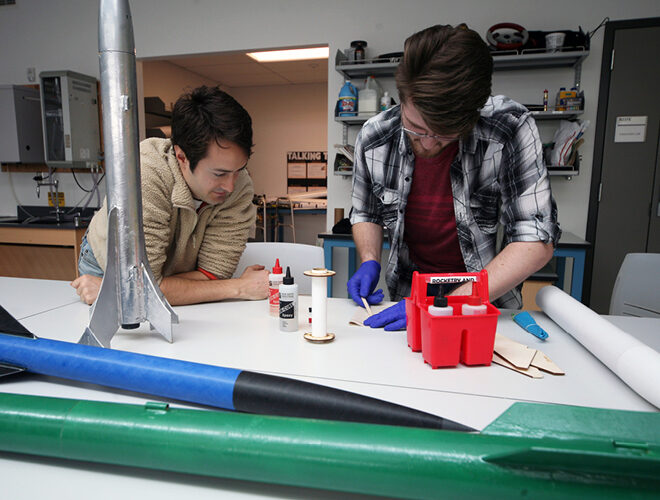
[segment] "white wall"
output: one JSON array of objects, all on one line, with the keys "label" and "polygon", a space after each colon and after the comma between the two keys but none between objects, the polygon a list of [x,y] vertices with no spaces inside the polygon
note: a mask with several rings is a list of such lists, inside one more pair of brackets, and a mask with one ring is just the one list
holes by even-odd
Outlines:
[{"label": "white wall", "polygon": [[173,105],[181,94],[189,91],[194,88],[203,85],[214,86],[218,83],[194,73],[186,70],[174,64],[164,61],[141,61],[142,71],[143,91],[144,97],[160,97],[164,102],[166,109],[171,110]]},{"label": "white wall", "polygon": [[264,193],[269,197],[284,196],[287,191],[287,183],[286,152],[291,151],[327,151],[327,86],[323,84],[291,85],[236,88],[225,89],[247,109],[253,121],[254,141],[253,155],[249,161],[248,168],[253,179],[255,192],[260,194]]},{"label": "white wall", "polygon": [[[660,3],[656,0],[598,0],[582,1],[500,0],[488,2],[473,0],[458,2],[450,0],[363,0],[359,2],[343,0],[239,0],[234,1],[198,0],[191,2],[168,0],[133,0],[131,4],[138,58],[143,58],[259,48],[280,47],[327,43],[331,54],[348,46],[352,39],[368,40],[368,56],[402,49],[404,38],[414,32],[436,23],[456,24],[463,21],[483,35],[491,25],[500,22],[515,22],[533,30],[575,29],[580,25],[587,30],[595,28],[606,15],[613,20],[660,16]],[[98,76],[97,37],[98,3],[90,0],[21,0],[17,5],[0,7],[0,66],[3,70],[0,83],[27,84],[26,68],[35,66],[36,70],[69,69]],[[591,54],[583,64],[582,84],[588,102],[584,119],[592,120],[592,127],[586,132],[581,175],[571,181],[552,180],[563,228],[583,236],[585,232],[603,35],[602,29],[592,40]],[[350,181],[330,175],[327,227],[331,228],[334,207],[350,208]],[[0,173],[0,214],[13,213],[15,203],[9,187],[7,173]],[[334,70],[334,56],[329,60],[328,109],[333,108],[343,78]],[[535,83],[513,82],[507,93],[515,97],[533,88],[535,93],[546,87],[542,77]],[[27,197],[35,186],[27,174],[14,174],[13,179],[19,197]],[[341,128],[329,114],[328,119],[327,144],[341,143]]]}]

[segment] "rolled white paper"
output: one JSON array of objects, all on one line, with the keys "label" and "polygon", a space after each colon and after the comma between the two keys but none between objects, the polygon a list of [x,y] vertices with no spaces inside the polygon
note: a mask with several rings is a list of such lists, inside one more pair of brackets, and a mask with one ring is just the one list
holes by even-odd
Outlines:
[{"label": "rolled white paper", "polygon": [[656,407],[660,408],[660,353],[615,326],[555,286],[546,286],[537,293],[536,302],[539,306],[550,318],[578,341],[628,385],[634,391]]},{"label": "rolled white paper", "polygon": [[315,337],[324,337],[327,333],[327,278],[323,276],[316,276],[311,278],[312,282],[312,335]]}]

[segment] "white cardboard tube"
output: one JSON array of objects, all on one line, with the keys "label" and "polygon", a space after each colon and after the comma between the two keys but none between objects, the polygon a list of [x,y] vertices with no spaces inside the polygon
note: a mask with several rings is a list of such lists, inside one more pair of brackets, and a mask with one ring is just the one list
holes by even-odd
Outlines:
[{"label": "white cardboard tube", "polygon": [[548,286],[541,289],[536,296],[536,302],[551,319],[577,340],[639,395],[660,409],[660,353],[615,326],[555,286]]},{"label": "white cardboard tube", "polygon": [[324,337],[327,333],[327,277],[312,277],[312,336],[317,337]]}]

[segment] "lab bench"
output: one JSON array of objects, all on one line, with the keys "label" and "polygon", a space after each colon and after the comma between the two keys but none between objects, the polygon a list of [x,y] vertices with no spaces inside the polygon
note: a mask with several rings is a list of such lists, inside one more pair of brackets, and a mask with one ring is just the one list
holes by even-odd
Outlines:
[{"label": "lab bench", "polygon": [[62,217],[59,222],[49,213],[52,207],[25,207],[33,217],[26,219],[26,214],[17,209],[17,217],[0,217],[0,276],[43,279],[72,280],[78,276],[77,265],[81,241],[94,210],[87,208],[75,219],[64,206]]},{"label": "lab bench", "polygon": [[[582,297],[582,290],[584,277],[586,252],[591,243],[565,230],[561,236],[554,251],[554,256],[557,261],[558,286],[563,289],[564,281],[567,276],[566,269],[566,259],[572,259],[572,266],[570,276],[570,295],[581,302]],[[351,234],[341,234],[322,233],[317,236],[323,240],[325,259],[325,265],[327,269],[333,269],[333,248],[338,247],[348,249],[348,277],[352,276],[356,270],[357,258],[356,247]],[[332,278],[328,278],[328,296],[332,296]],[[383,241],[383,249],[389,249],[389,240],[385,237]]]},{"label": "lab bench", "polygon": [[24,225],[0,222],[0,276],[65,280],[71,280],[77,278],[77,264],[81,241],[87,229],[82,227],[74,227],[73,223],[55,225],[51,224],[46,227],[42,225]]}]

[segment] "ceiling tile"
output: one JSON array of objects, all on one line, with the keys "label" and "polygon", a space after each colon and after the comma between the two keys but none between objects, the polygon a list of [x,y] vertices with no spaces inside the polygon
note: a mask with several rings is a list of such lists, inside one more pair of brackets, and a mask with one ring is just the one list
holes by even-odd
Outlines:
[{"label": "ceiling tile", "polygon": [[169,61],[180,66],[185,67],[212,65],[243,64],[253,63],[254,61],[242,52],[228,52],[224,53],[200,55],[178,56],[169,58]]},{"label": "ceiling tile", "polygon": [[227,74],[246,75],[252,75],[256,76],[261,75],[265,76],[272,75],[273,72],[258,65],[249,65],[241,64],[239,65],[226,65],[202,66],[190,68],[191,71],[213,78],[220,77]]},{"label": "ceiling tile", "polygon": [[259,86],[313,83],[327,82],[328,76],[328,64],[326,59],[298,61],[291,61],[268,63],[259,63],[245,55],[245,52],[223,52],[225,53],[182,56],[174,56],[164,60],[209,79],[229,87]]},{"label": "ceiling tile", "polygon": [[327,82],[327,75],[320,74],[307,72],[302,72],[298,73],[286,73],[286,80],[293,84],[318,83],[322,83]]},{"label": "ceiling tile", "polygon": [[227,74],[220,80],[218,80],[220,84],[232,87],[262,86],[275,85],[286,85],[290,83],[289,81],[276,74],[272,73],[268,76],[262,75],[247,75]]}]

